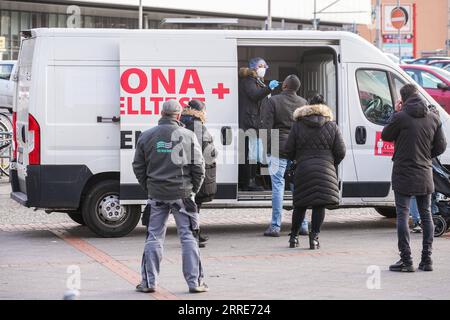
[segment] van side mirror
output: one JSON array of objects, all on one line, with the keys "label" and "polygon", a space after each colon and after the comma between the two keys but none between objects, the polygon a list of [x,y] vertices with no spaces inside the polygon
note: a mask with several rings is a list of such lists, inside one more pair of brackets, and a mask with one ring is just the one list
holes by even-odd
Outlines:
[{"label": "van side mirror", "polygon": [[443,90],[443,91],[447,91],[449,88],[449,86],[445,83],[439,83],[437,86],[437,88]]}]

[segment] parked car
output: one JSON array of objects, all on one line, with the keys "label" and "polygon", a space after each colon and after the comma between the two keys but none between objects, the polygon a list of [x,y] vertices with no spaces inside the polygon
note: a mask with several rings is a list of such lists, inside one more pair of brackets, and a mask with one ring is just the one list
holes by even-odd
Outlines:
[{"label": "parked car", "polygon": [[413,64],[426,65],[433,61],[444,60],[450,60],[450,57],[438,56],[433,56],[429,57],[426,57],[418,58],[409,62],[409,64]]},{"label": "parked car", "polygon": [[428,65],[439,68],[444,68],[449,65],[450,65],[450,60],[433,60],[435,61],[431,61]]},{"label": "parked car", "polygon": [[432,96],[450,115],[450,72],[443,69],[437,68],[432,66],[424,65],[402,65],[401,68],[406,71],[408,75],[409,75]]},{"label": "parked car", "polygon": [[11,80],[15,70],[16,65],[16,61],[10,60],[0,61],[0,113],[3,109],[7,109],[12,112],[13,95],[15,82]]}]

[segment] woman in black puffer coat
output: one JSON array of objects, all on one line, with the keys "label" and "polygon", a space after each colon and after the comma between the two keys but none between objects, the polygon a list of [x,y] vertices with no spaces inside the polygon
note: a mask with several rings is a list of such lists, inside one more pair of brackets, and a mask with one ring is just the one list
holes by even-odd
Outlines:
[{"label": "woman in black puffer coat", "polygon": [[[196,133],[199,142],[201,146],[205,161],[205,179],[199,191],[196,195],[195,200],[199,212],[203,203],[212,201],[214,198],[217,191],[216,176],[216,164],[215,160],[217,156],[217,151],[214,146],[213,138],[207,129],[204,124],[206,122],[205,107],[204,102],[197,100],[191,100],[184,109],[180,120],[185,126],[188,129]],[[201,236],[199,232],[199,241],[202,247],[204,247],[204,242],[208,241],[208,236]]]},{"label": "woman in black puffer coat", "polygon": [[325,207],[339,204],[339,189],[336,168],[345,157],[346,149],[340,130],[334,121],[331,109],[325,105],[322,95],[317,95],[310,101],[309,105],[299,108],[293,113],[295,121],[286,144],[286,148],[290,160],[295,160],[297,164],[294,180],[294,190],[293,199],[295,208],[292,219],[292,226],[291,237],[289,241],[292,247],[298,246],[298,240],[297,235],[308,208],[312,208],[312,229],[310,235],[310,249],[319,249],[318,237],[325,214]]}]

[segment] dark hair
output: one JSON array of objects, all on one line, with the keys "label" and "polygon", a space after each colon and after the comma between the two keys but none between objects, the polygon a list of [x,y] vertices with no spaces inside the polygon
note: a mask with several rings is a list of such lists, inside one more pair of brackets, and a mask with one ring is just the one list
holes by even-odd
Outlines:
[{"label": "dark hair", "polygon": [[314,95],[309,101],[309,105],[315,105],[322,104],[326,104],[323,96],[324,95],[318,94]]},{"label": "dark hair", "polygon": [[300,89],[301,85],[301,82],[297,75],[292,74],[290,75],[289,75],[285,78],[284,83],[286,87],[286,89],[291,90],[296,92]]},{"label": "dark hair", "polygon": [[405,102],[412,96],[418,93],[418,91],[417,87],[413,84],[407,84],[403,86],[400,91],[401,97],[403,102]]}]

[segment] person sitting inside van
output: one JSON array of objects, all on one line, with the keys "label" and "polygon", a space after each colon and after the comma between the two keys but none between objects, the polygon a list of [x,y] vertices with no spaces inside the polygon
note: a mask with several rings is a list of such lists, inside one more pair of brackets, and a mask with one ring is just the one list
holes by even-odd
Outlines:
[{"label": "person sitting inside van", "polygon": [[268,96],[274,89],[278,87],[279,82],[275,80],[271,81],[268,86],[264,83],[264,79],[268,66],[264,59],[258,57],[250,60],[248,68],[244,67],[239,70],[239,126],[243,131],[254,130],[254,134],[250,134],[246,140],[245,147],[245,164],[241,164],[240,171],[242,189],[248,191],[263,191],[262,187],[257,185],[255,180],[257,171],[257,163],[263,162],[263,148],[261,139],[258,136],[258,130],[260,127],[260,110],[262,100]]}]

